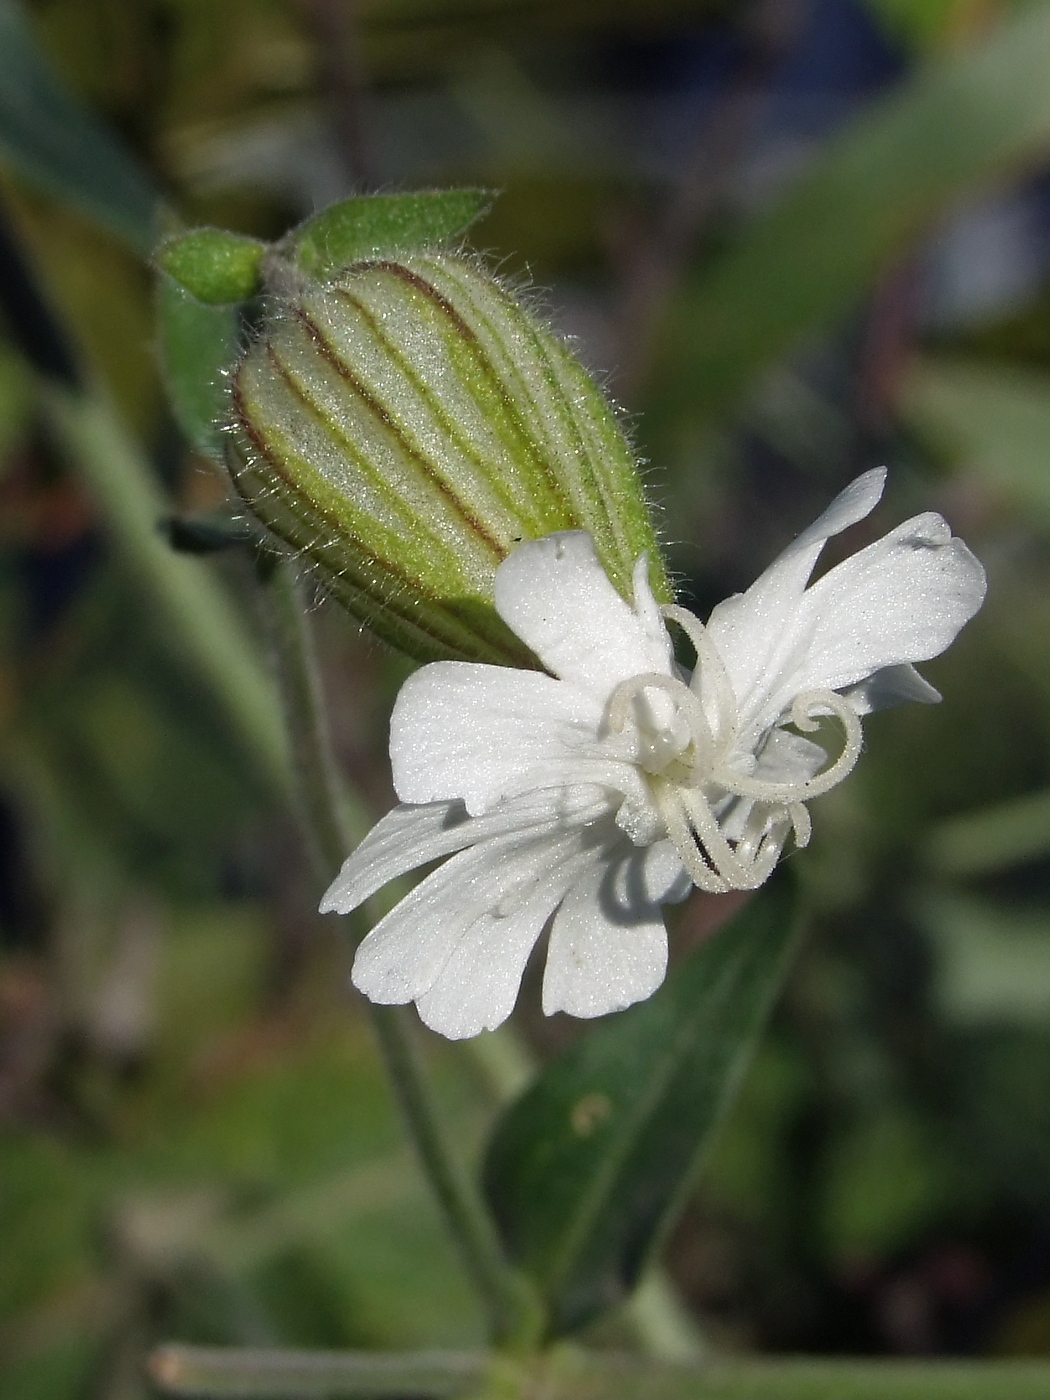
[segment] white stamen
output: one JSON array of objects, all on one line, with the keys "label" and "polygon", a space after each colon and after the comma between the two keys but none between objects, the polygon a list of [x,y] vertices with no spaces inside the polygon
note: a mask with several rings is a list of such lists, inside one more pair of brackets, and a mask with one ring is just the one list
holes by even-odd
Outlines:
[{"label": "white stamen", "polygon": [[659,781],[654,784],[654,797],[668,834],[693,883],[706,892],[723,894],[733,887],[703,859],[705,854],[696,841],[691,827],[686,819],[680,796],[673,786]]},{"label": "white stamen", "polygon": [[677,605],[666,605],[661,608],[662,616],[678,624],[694,647],[697,663],[694,679],[701,674],[710,678],[713,685],[717,720],[715,740],[725,739],[726,733],[735,735],[738,725],[738,714],[736,697],[723,661],[705,626],[689,610]]},{"label": "white stamen", "polygon": [[721,768],[712,775],[713,779],[739,795],[761,801],[783,804],[802,803],[826,792],[849,774],[858,759],[862,743],[862,733],[859,718],[847,700],[830,690],[811,690],[797,696],[790,713],[791,720],[798,728],[813,732],[819,724],[811,718],[813,710],[819,708],[828,710],[841,722],[844,732],[844,744],[840,755],[829,767],[810,779],[798,783],[768,782],[751,778],[727,768]]},{"label": "white stamen", "polygon": [[[668,695],[673,707],[671,716],[658,718],[651,705],[636,716],[637,764],[646,772],[657,814],[695,885],[711,893],[758,888],[771,873],[790,830],[799,849],[810,841],[811,821],[805,802],[830,789],[849,773],[859,756],[862,735],[859,719],[849,702],[831,690],[813,689],[796,697],[787,717],[798,729],[809,733],[819,728],[819,715],[830,715],[841,723],[844,735],[843,750],[828,767],[811,778],[793,782],[764,781],[737,771],[728,760],[739,737],[738,707],[727,670],[705,626],[684,608],[669,605],[660,611],[684,630],[695,649],[697,662],[693,685],[701,671],[709,685],[708,696],[715,713],[711,716],[694,688],[674,676],[653,672],[639,674],[618,684],[608,700],[604,719],[608,731],[623,733],[635,702],[653,690]],[[739,838],[727,838],[711,802],[736,797],[752,804]],[[684,722],[690,740],[684,746],[676,722]]]}]

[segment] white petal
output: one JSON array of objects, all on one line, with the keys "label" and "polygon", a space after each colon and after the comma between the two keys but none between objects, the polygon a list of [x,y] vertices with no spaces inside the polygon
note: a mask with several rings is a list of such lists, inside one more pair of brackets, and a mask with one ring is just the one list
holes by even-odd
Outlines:
[{"label": "white petal", "polygon": [[781,729],[774,729],[770,733],[762,748],[752,776],[763,782],[790,783],[804,782],[813,777],[828,762],[828,755],[823,747],[793,732]]},{"label": "white petal", "polygon": [[913,518],[834,568],[803,594],[776,670],[762,677],[743,707],[743,727],[756,735],[783,714],[796,694],[819,688],[838,690],[855,684],[884,669],[929,659],[941,653],[982,604],[986,586],[984,569],[961,540],[952,537],[948,524],[938,515],[929,513]]},{"label": "white petal", "polygon": [[672,648],[665,626],[654,627],[647,582],[639,597],[640,612],[635,611],[616,591],[598,560],[590,534],[580,531],[566,531],[522,544],[499,566],[495,579],[495,605],[501,617],[553,674],[587,692],[602,704],[621,681],[645,672],[671,673]]},{"label": "white petal", "polygon": [[693,884],[672,842],[666,839],[655,843],[644,850],[634,854],[641,859],[640,887],[646,901],[657,904],[681,902],[693,890]]},{"label": "white petal", "polygon": [[552,829],[493,838],[452,857],[411,892],[376,927],[360,945],[352,971],[352,983],[375,1003],[399,1004],[433,995],[426,1004],[428,1025],[455,1039],[498,1023],[510,1011],[529,950],[566,888],[597,858],[595,849],[586,845],[586,832]]},{"label": "white petal", "polygon": [[649,577],[650,573],[648,553],[643,553],[635,563],[632,579],[635,613],[658,657],[667,656],[669,662],[673,655],[673,648],[660,607],[652,592]]},{"label": "white petal", "polygon": [[461,798],[471,814],[483,813],[507,797],[536,788],[601,782],[633,791],[639,781],[632,765],[615,761],[597,739],[602,713],[599,703],[578,689],[537,672],[460,662],[436,662],[424,667],[405,681],[392,713],[390,750],[395,790],[404,802],[421,803]]},{"label": "white petal", "polygon": [[450,1039],[462,1039],[499,1026],[513,1010],[528,957],[550,915],[564,895],[569,884],[583,874],[583,858],[579,856],[558,866],[509,913],[487,911],[464,931],[431,988],[417,999],[418,1014],[427,1026]]},{"label": "white petal", "polygon": [[664,842],[645,851],[632,851],[589,872],[568,892],[553,922],[543,984],[542,1006],[546,1015],[561,1010],[578,1017],[591,1018],[618,1010],[648,997],[664,981],[667,959],[667,936],[658,900],[679,891],[680,878],[668,879],[671,869]]},{"label": "white petal", "polygon": [[939,692],[923,678],[910,663],[882,668],[863,681],[847,689],[844,693],[858,715],[864,715],[908,701],[924,703],[938,703],[942,698]]},{"label": "white petal", "polygon": [[470,819],[460,802],[400,806],[383,817],[348,858],[322,899],[319,912],[348,914],[389,881],[417,867],[489,838],[544,829],[570,829],[596,821],[610,810],[610,799],[599,789],[567,788],[526,794],[485,817]]},{"label": "white petal", "polygon": [[[863,473],[833,500],[821,516],[795,539],[743,594],[735,595],[716,606],[708,620],[708,630],[726,666],[738,700],[742,701],[764,686],[765,678],[780,669],[784,648],[791,645],[796,611],[813,569],[826,541],[869,515],[882,496],[886,474],[884,467]],[[698,673],[698,683],[703,679],[702,667]]]},{"label": "white petal", "polygon": [[424,863],[451,853],[472,843],[471,823],[461,802],[441,802],[418,806],[401,805],[382,818],[346,860],[322,898],[319,912],[346,914],[356,908],[386,883]]}]

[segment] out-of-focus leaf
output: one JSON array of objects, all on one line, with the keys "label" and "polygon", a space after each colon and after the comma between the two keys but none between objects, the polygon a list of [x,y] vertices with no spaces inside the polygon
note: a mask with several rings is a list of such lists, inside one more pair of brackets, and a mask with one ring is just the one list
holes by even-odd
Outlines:
[{"label": "out-of-focus leaf", "polygon": [[938,955],[938,989],[941,1006],[952,1019],[970,1024],[996,1022],[1045,1027],[1050,1021],[1050,923],[1043,908],[1011,908],[968,896],[930,895],[917,906],[923,923],[935,938]]},{"label": "out-of-focus leaf", "polygon": [[983,6],[973,4],[973,0],[867,0],[868,5],[879,17],[894,36],[921,50],[934,48],[950,40],[957,40],[979,32],[981,25],[987,23],[988,16]]},{"label": "out-of-focus leaf", "polygon": [[145,256],[155,241],[155,214],[160,198],[150,179],[114,136],[66,91],[40,49],[17,0],[0,0],[0,151],[21,175],[53,196],[88,213]]},{"label": "out-of-focus leaf", "polygon": [[837,1265],[859,1258],[883,1258],[908,1243],[931,1216],[944,1211],[951,1200],[954,1176],[951,1160],[925,1122],[898,1105],[886,1104],[876,1111],[864,1114],[837,1136],[824,1162],[822,1244]]},{"label": "out-of-focus leaf", "polygon": [[285,798],[291,779],[288,747],[274,690],[247,627],[218,582],[201,561],[183,557],[172,551],[160,528],[170,512],[136,446],[105,399],[65,391],[56,386],[40,386],[40,402],[55,440],[89,485],[125,567],[157,608],[159,626],[166,627],[173,643],[211,687],[235,736],[265,782]]},{"label": "out-of-focus leaf", "polygon": [[939,873],[965,876],[975,876],[1009,868],[1050,852],[1050,791],[1040,791],[975,812],[956,817],[935,828],[929,839],[926,852],[929,865]]},{"label": "out-of-focus leaf", "polygon": [[[1011,1025],[1001,1021],[961,1027],[951,1038],[952,1058],[953,1137],[969,1180],[998,1200],[1014,1200],[1040,1213],[1045,1207],[1047,1181],[1050,1176],[1050,1036],[1045,1015],[1041,1025]],[[1027,1290],[1020,1296],[1032,1298]]]},{"label": "out-of-focus leaf", "polygon": [[239,320],[237,305],[209,305],[191,295],[176,280],[162,273],[159,279],[157,297],[159,343],[163,373],[173,411],[188,439],[199,452],[221,464],[223,457],[221,425],[226,415],[226,371],[238,355]]},{"label": "out-of-focus leaf", "polygon": [[24,363],[7,344],[0,342],[0,473],[4,468],[9,450],[28,428],[32,410],[32,397],[29,379]]},{"label": "out-of-focus leaf", "polygon": [[494,199],[491,192],[481,189],[452,190],[358,197],[345,200],[311,217],[288,237],[284,246],[300,267],[310,275],[321,278],[354,261],[380,252],[406,251],[454,240],[484,213]]},{"label": "out-of-focus leaf", "polygon": [[757,372],[806,334],[824,326],[846,310],[883,267],[902,254],[920,233],[961,198],[1040,160],[1050,148],[1050,5],[1042,0],[1003,24],[979,47],[933,62],[898,90],[857,117],[786,198],[748,232],[706,272],[681,289],[671,312],[664,351],[653,378],[655,403],[696,422],[723,411],[745,391]]},{"label": "out-of-focus leaf", "polygon": [[222,305],[246,300],[258,291],[260,265],[267,246],[259,240],[217,228],[200,228],[165,239],[153,254],[156,264],[195,298],[210,305]]},{"label": "out-of-focus leaf", "polygon": [[922,360],[912,365],[904,381],[899,402],[903,419],[939,448],[948,452],[964,469],[1013,498],[1023,508],[1036,511],[1050,524],[1050,476],[1048,450],[1050,443],[1050,375],[1006,365],[991,365],[974,362]]},{"label": "out-of-focus leaf", "polygon": [[38,303],[31,316],[12,315],[12,330],[16,322],[46,336],[43,345],[25,344],[32,363],[46,376],[75,381],[84,373],[108,385],[125,420],[136,432],[150,439],[155,432],[163,397],[155,357],[151,352],[155,335],[150,279],[140,257],[79,211],[25,190],[10,200],[12,222],[26,278]]},{"label": "out-of-focus leaf", "polygon": [[762,894],[673,974],[650,1000],[604,1021],[550,1067],[498,1122],[485,1163],[485,1185],[511,1256],[534,1278],[549,1306],[554,1332],[571,1330],[620,1300],[632,1287],[692,1181],[697,1164],[734,1093],[798,939],[799,921],[793,897],[783,885]]}]

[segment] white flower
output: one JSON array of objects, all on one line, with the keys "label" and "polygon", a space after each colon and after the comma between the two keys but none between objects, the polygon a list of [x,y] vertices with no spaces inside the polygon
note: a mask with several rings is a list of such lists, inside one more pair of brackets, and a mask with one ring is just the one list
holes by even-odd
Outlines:
[{"label": "white flower", "polygon": [[[649,996],[665,977],[666,934],[660,905],[684,898],[693,884],[711,892],[755,888],[771,873],[790,830],[798,847],[810,837],[806,802],[840,781],[854,765],[862,743],[859,716],[896,701],[940,699],[910,664],[943,652],[983,600],[986,579],[979,563],[938,514],[918,515],[806,586],[825,540],[868,515],[882,495],[884,470],[861,475],[748,589],[717,606],[706,625],[681,607],[656,605],[643,556],[634,570],[634,608],[614,591],[585,532],[562,532],[523,544],[497,569],[496,610],[551,674],[452,661],[426,665],[407,680],[393,710],[390,744],[394,783],[402,804],[380,821],[349,859],[323,899],[322,911],[349,912],[395,876],[447,856],[361,943],[353,968],[353,983],[376,1003],[416,1003],[425,1024],[454,1039],[500,1024],[512,1010],[527,957],[553,914],[543,985],[543,1010],[599,1016]],[[796,731],[812,732],[829,715],[843,730],[836,757]],[[697,654],[692,675],[675,663],[667,621],[681,628]]]}]

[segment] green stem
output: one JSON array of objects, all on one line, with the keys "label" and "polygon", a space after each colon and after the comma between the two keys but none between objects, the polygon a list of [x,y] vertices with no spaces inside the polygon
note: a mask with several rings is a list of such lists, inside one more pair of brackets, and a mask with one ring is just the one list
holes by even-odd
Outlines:
[{"label": "green stem", "polygon": [[469,1393],[490,1400],[542,1395],[547,1400],[749,1400],[940,1400],[1044,1400],[1050,1392],[1050,1365],[1045,1361],[911,1361],[791,1357],[735,1358],[693,1365],[666,1365],[632,1356],[563,1349],[525,1363],[470,1353],[320,1353],[172,1347],[158,1350],[149,1361],[150,1379],[166,1394],[228,1400],[381,1400],[409,1395],[425,1400],[446,1400]]},{"label": "green stem", "polygon": [[[379,1047],[413,1142],[476,1288],[489,1309],[494,1337],[509,1344],[529,1345],[540,1332],[538,1305],[527,1283],[506,1261],[492,1216],[476,1184],[454,1150],[424,1072],[408,1014],[403,1008],[367,1004]],[[284,560],[273,562],[267,588],[287,719],[301,795],[300,809],[307,838],[320,875],[329,880],[362,834],[362,821],[345,803],[334,761],[309,621],[294,564]]]},{"label": "green stem", "polygon": [[148,1360],[149,1379],[167,1394],[215,1397],[247,1397],[258,1400],[326,1400],[337,1396],[347,1400],[380,1400],[384,1397],[418,1396],[426,1400],[451,1400],[484,1374],[486,1358],[479,1354],[385,1354],[260,1350],[174,1346],[160,1347]]},{"label": "green stem", "polygon": [[330,880],[350,851],[368,831],[369,823],[366,814],[349,800],[334,757],[311,628],[296,568],[290,560],[268,555],[261,571],[295,780],[295,801],[310,855],[321,879]]}]

